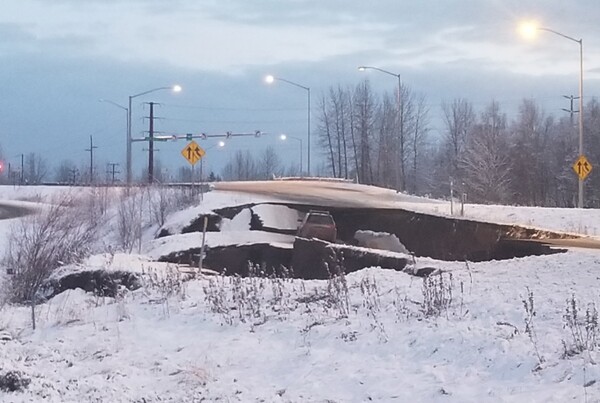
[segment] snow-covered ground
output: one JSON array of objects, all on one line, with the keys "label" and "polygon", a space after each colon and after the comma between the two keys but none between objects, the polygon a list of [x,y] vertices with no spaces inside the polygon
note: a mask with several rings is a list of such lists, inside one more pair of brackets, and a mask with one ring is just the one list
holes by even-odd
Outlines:
[{"label": "snow-covered ground", "polygon": [[[198,241],[198,233],[153,240],[158,227],[147,225],[141,255],[103,254],[89,258],[80,268],[106,267],[159,272],[171,279],[171,288],[149,277],[141,289],[105,299],[77,290],[67,291],[38,307],[38,328],[32,332],[28,307],[4,306],[0,311],[0,374],[17,369],[32,380],[24,392],[0,392],[0,401],[99,402],[189,402],[212,401],[247,402],[529,402],[600,401],[600,358],[593,337],[600,337],[595,310],[600,282],[600,254],[597,250],[574,249],[562,254],[477,263],[443,262],[422,258],[418,263],[442,268],[446,273],[427,282],[403,273],[373,267],[331,281],[316,281],[201,277],[181,283],[173,265],[153,263],[148,258]],[[598,210],[528,208],[466,205],[465,217],[594,235],[600,233]],[[166,227],[181,229],[201,213],[223,207],[271,200],[227,192],[209,192],[199,206],[170,215]],[[218,245],[238,241],[288,242],[282,235],[249,232],[249,216],[246,211],[223,225],[221,233],[208,234],[207,243]],[[295,218],[294,213],[261,205],[256,209],[273,228],[288,228]],[[440,215],[449,214],[449,204],[435,202],[401,206]],[[0,198],[11,200],[29,198],[21,188],[17,194],[0,187]],[[569,321],[571,312],[575,299],[578,322]],[[0,220],[0,232],[6,235],[8,224]]]}]

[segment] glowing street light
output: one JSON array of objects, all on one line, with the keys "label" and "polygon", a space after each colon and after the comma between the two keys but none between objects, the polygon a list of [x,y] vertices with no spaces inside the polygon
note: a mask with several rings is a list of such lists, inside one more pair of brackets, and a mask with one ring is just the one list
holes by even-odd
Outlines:
[{"label": "glowing street light", "polygon": [[[549,32],[556,35],[574,42],[579,45],[579,115],[579,158],[584,157],[583,140],[583,77],[583,46],[582,39],[576,39],[570,36],[561,33],[552,29],[541,27],[535,22],[531,21],[523,23],[519,26],[519,32],[525,37],[529,39],[535,38],[538,32],[541,31]],[[578,207],[582,209],[584,204],[583,187],[583,179],[579,175],[578,190]]]},{"label": "glowing street light", "polygon": [[280,137],[281,140],[285,141],[289,138],[299,142],[300,146],[300,172],[302,175],[303,169],[303,143],[301,138],[285,135],[287,134],[281,134]]},{"label": "glowing street light", "polygon": [[281,81],[292,85],[305,90],[307,93],[308,106],[307,107],[307,173],[310,178],[310,171],[311,173],[310,162],[311,152],[310,148],[311,132],[311,125],[310,121],[311,117],[311,101],[310,88],[286,79],[270,75],[265,76],[265,82],[268,84],[272,84],[276,81]]},{"label": "glowing street light", "polygon": [[[226,143],[225,141],[221,140],[218,143],[206,148],[203,149],[206,151],[207,151],[216,147],[220,149],[221,148],[225,147]],[[200,159],[200,181],[204,181],[203,174],[203,165],[204,157]]]},{"label": "glowing street light", "polygon": [[126,172],[126,180],[127,186],[130,186],[132,181],[132,139],[131,135],[132,123],[132,116],[131,118],[132,110],[132,99],[141,96],[157,91],[162,90],[170,90],[176,93],[183,91],[181,85],[173,85],[171,86],[165,86],[156,88],[149,90],[130,96],[129,95],[128,112],[127,139]]}]

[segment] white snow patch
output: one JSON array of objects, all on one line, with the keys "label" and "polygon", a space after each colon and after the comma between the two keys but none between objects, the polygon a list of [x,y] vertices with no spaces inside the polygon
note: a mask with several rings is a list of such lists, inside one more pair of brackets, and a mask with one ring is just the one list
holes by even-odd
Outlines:
[{"label": "white snow patch", "polygon": [[266,204],[259,204],[252,208],[253,212],[260,218],[264,226],[266,227],[284,230],[297,230],[299,224],[299,220],[300,213],[296,210],[286,206]]},{"label": "white snow patch", "polygon": [[249,207],[242,210],[232,219],[222,218],[221,223],[220,229],[222,232],[239,231],[250,230],[250,227],[252,215],[252,211]]},{"label": "white snow patch", "polygon": [[[292,248],[295,237],[290,235],[275,234],[261,231],[242,231],[231,230],[223,232],[213,232],[207,233],[206,244],[209,247],[213,247],[261,243],[272,244],[276,244],[280,246]],[[144,251],[150,258],[155,259],[169,254],[173,252],[202,247],[202,233],[187,233],[159,238],[146,243]]]}]

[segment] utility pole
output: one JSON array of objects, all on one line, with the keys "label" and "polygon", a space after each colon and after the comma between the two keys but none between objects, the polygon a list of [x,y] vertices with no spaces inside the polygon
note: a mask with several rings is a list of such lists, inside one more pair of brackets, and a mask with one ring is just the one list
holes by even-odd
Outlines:
[{"label": "utility pole", "polygon": [[111,183],[114,184],[115,182],[115,176],[121,172],[116,170],[116,167],[120,166],[119,165],[118,163],[108,163],[107,170],[107,175],[111,175],[112,178]]},{"label": "utility pole", "polygon": [[149,126],[149,146],[148,151],[149,151],[148,174],[148,183],[151,184],[154,182],[154,106],[155,102],[149,102],[150,107]]},{"label": "utility pole", "polygon": [[90,173],[89,171],[90,179],[89,181],[91,185],[93,182],[93,150],[99,147],[93,145],[93,136],[90,135],[90,148],[84,150],[90,152]]},{"label": "utility pole", "polygon": [[569,100],[570,100],[570,109],[562,108],[562,110],[569,113],[570,115],[570,123],[572,127],[574,123],[573,115],[574,117],[574,113],[579,113],[579,111],[574,110],[574,100],[580,99],[579,98],[572,95],[568,96],[567,95],[563,95],[563,97]]},{"label": "utility pole", "polygon": [[21,154],[21,164],[20,181],[20,185],[23,185],[24,175],[24,154]]}]

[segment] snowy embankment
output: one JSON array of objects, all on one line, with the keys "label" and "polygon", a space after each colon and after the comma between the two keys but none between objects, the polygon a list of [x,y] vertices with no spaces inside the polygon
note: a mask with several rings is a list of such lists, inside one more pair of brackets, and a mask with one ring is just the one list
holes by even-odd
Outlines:
[{"label": "snowy embankment", "polygon": [[[31,331],[29,308],[7,305],[0,308],[0,376],[16,370],[31,383],[21,392],[0,391],[0,401],[97,402],[197,402],[201,401],[276,402],[391,402],[493,402],[502,401],[529,402],[600,401],[597,342],[600,338],[597,317],[600,254],[592,250],[573,250],[568,253],[480,263],[444,262],[423,258],[416,263],[441,268],[447,272],[424,281],[404,273],[371,268],[327,281],[208,277],[199,277],[186,282],[173,265],[154,263],[148,259],[161,251],[198,242],[202,237],[196,233],[152,240],[158,226],[146,223],[141,255],[104,253],[67,269],[71,271],[104,268],[145,273],[140,290],[122,290],[116,298],[100,297],[78,290],[67,291],[37,307],[38,329]],[[494,214],[491,206],[472,206],[468,211],[505,222],[522,217],[547,224],[543,228],[568,230],[571,221],[588,222],[588,232],[595,233],[600,222],[587,219],[596,210],[574,210],[571,218],[559,210],[505,208]],[[215,208],[250,203],[253,198],[228,192],[206,193],[202,205],[171,215],[166,225],[177,229]],[[235,239],[256,240],[255,233],[248,231],[248,212],[225,223],[222,233],[209,234],[209,245],[222,245]],[[274,229],[292,225],[294,214],[280,210],[273,214],[265,204],[256,209]],[[573,322],[573,300],[579,320]],[[0,189],[2,197],[11,198],[6,189]],[[264,241],[276,241],[272,233]],[[114,238],[107,237],[105,243],[110,246]],[[428,208],[421,202],[414,209]]]},{"label": "snowy embankment", "polygon": [[[148,402],[168,400],[182,402],[207,400],[295,402],[430,401],[482,402],[509,401],[546,402],[600,398],[595,381],[600,378],[597,353],[587,351],[563,359],[563,340],[570,348],[573,338],[562,322],[566,301],[575,292],[582,309],[598,295],[588,284],[597,283],[597,257],[584,253],[570,252],[566,254],[469,265],[469,270],[461,263],[443,263],[442,267],[453,272],[443,287],[437,287],[443,303],[427,315],[426,309],[437,306],[425,303],[422,281],[402,273],[370,269],[348,275],[345,281],[321,281],[203,278],[188,282],[168,299],[159,285],[148,283],[144,288],[115,298],[100,298],[78,291],[65,292],[39,308],[40,326],[33,334],[28,325],[27,308],[4,309],[0,327],[9,330],[15,339],[0,344],[1,366],[21,371],[31,377],[31,385],[23,392],[1,395],[4,401],[83,401]],[[526,312],[522,303],[532,292],[536,314],[532,323],[532,338],[525,330]]]}]

